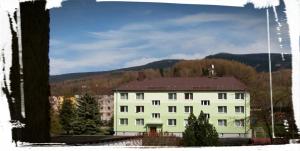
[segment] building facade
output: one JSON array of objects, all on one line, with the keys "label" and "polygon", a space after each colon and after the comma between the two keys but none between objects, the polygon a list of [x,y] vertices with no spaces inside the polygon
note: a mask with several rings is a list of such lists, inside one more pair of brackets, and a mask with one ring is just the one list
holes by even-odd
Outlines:
[{"label": "building facade", "polygon": [[138,135],[147,132],[153,133],[162,132],[182,136],[182,132],[184,132],[188,117],[192,111],[197,116],[200,114],[201,110],[205,113],[210,123],[214,125],[220,137],[251,137],[250,120],[250,95],[246,88],[246,86],[238,80],[232,77],[216,77],[212,78],[206,77],[198,77],[196,78],[162,78],[131,82],[121,86],[114,91],[114,130],[116,135]]},{"label": "building facade", "polygon": [[112,115],[113,117],[114,104],[113,95],[99,95],[95,96],[95,99],[97,100],[100,112],[101,118],[101,120],[108,122],[110,119],[111,121]]},{"label": "building facade", "polygon": [[64,100],[64,97],[62,96],[50,96],[49,99],[50,106],[53,110],[53,111],[58,113],[61,108],[62,104]]},{"label": "building facade", "polygon": [[53,110],[54,111],[58,113],[59,113],[60,110],[64,101],[67,100],[72,101],[70,102],[74,105],[78,104],[77,103],[76,97],[72,97],[58,96],[50,96],[49,98],[50,106]]}]

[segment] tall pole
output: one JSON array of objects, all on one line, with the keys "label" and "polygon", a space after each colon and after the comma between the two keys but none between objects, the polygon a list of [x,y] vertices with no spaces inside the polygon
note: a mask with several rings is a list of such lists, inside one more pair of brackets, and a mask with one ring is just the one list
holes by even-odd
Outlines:
[{"label": "tall pole", "polygon": [[114,114],[115,126],[115,131],[114,129],[115,132],[116,137],[118,135],[117,132],[118,121],[117,116],[118,108],[117,104],[118,100],[118,91],[116,88],[116,96],[114,96],[116,101],[114,105],[114,109],[115,115]]},{"label": "tall pole", "polygon": [[269,82],[270,90],[270,96],[271,110],[271,114],[272,130],[272,138],[275,138],[274,127],[274,119],[273,104],[273,100],[272,85],[272,75],[271,60],[271,56],[270,41],[270,32],[269,25],[270,27],[269,22],[269,11],[270,10],[266,9],[267,23],[267,38],[268,48],[268,52],[269,68],[269,74],[270,84]]}]

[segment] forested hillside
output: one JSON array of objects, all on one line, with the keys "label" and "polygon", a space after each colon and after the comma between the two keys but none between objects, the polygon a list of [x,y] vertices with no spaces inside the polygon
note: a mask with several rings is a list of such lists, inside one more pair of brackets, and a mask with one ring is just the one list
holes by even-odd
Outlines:
[{"label": "forested hillside", "polygon": [[[142,74],[147,79],[162,77],[191,77],[208,76],[208,70],[213,65],[214,65],[216,76],[233,76],[245,83],[247,86],[251,96],[251,124],[266,127],[270,136],[270,101],[269,73],[265,72],[258,72],[252,67],[239,62],[220,59],[202,59],[200,60],[184,60],[177,63],[173,66],[168,68],[151,69],[147,69],[136,71],[123,71],[91,76],[73,80],[68,80],[61,82],[51,83],[51,91],[52,95],[58,95],[71,96],[75,94],[81,94],[85,93],[94,94],[111,94],[114,89],[122,84],[136,80]],[[281,136],[285,135],[289,135],[292,133],[286,133],[283,127],[283,119],[288,119],[290,124],[290,132],[296,130],[293,118],[293,114],[291,96],[291,69],[281,69],[280,70],[272,72],[273,80],[273,86],[272,88],[276,123],[280,129],[276,133]]]},{"label": "forested hillside", "polygon": [[[269,70],[269,62],[268,53],[252,54],[236,54],[222,53],[218,53],[220,54],[211,55],[206,57],[206,59],[221,59],[232,60],[236,61],[249,65],[253,67],[259,72],[268,72]],[[281,69],[291,69],[291,54],[284,54],[272,53],[271,56],[271,65],[272,71],[277,71]]]},{"label": "forested hillside", "polygon": [[[174,59],[167,59],[169,60],[165,60],[155,61],[144,65],[125,68],[118,69],[109,71],[85,72],[77,73],[70,73],[58,75],[51,75],[49,79],[51,83],[56,82],[60,82],[60,81],[76,79],[83,78],[91,76],[100,75],[111,73],[115,73],[125,71],[136,71],[148,69],[154,69],[169,68],[174,66],[174,65],[179,62],[184,60]],[[255,68],[256,71],[261,72],[268,72],[269,70],[269,66],[268,55],[267,53],[253,54],[236,54],[222,53],[218,53],[220,54],[211,55],[204,58],[207,59],[223,59],[233,61],[237,61]],[[277,71],[283,69],[291,69],[291,54],[283,54],[273,53],[271,54],[272,66],[272,71]]]},{"label": "forested hillside", "polygon": [[131,67],[119,69],[108,71],[90,72],[75,73],[71,73],[59,75],[54,75],[50,76],[50,79],[49,79],[51,83],[56,82],[58,82],[66,80],[76,79],[81,78],[98,75],[108,74],[121,72],[126,71],[137,71],[147,69],[156,69],[172,67],[174,65],[181,60],[173,59],[169,59],[167,60],[162,60],[149,63],[144,65]]},{"label": "forested hillside", "polygon": [[215,70],[218,76],[234,76],[240,79],[247,84],[253,79],[256,72],[252,67],[237,62],[218,59],[204,59],[200,60],[184,60],[179,62],[173,66],[165,68],[153,69],[145,69],[134,71],[121,71],[109,73],[106,73],[98,75],[94,75],[82,78],[67,80],[60,82],[51,82],[51,95],[69,95],[80,94],[84,92],[88,92],[92,94],[107,94],[112,93],[112,90],[121,84],[132,81],[137,79],[139,72],[143,72],[146,78],[167,77],[185,77],[202,76],[206,76],[208,68],[213,64],[215,65]]}]

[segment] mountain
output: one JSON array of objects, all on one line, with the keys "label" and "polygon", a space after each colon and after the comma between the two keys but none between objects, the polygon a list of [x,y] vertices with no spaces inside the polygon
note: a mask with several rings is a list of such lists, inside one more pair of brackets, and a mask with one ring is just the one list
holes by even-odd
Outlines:
[{"label": "mountain", "polygon": [[108,71],[90,72],[72,73],[57,75],[51,75],[49,80],[51,84],[53,82],[58,82],[66,80],[76,79],[90,76],[97,75],[105,74],[110,73],[115,73],[125,71],[137,71],[145,69],[156,69],[165,68],[169,68],[173,66],[181,60],[177,59],[167,59],[169,60],[164,60],[152,62],[144,65],[132,67],[119,69],[115,70]]},{"label": "mountain", "polygon": [[[217,53],[219,54],[211,55],[210,55],[204,58],[209,59],[221,59],[237,61],[253,67],[259,72],[269,72],[269,64],[268,53],[247,54],[239,54],[221,53]],[[291,69],[291,54],[285,54],[273,53],[271,54],[271,58],[272,66],[271,64],[272,71],[277,71],[280,69]]]},{"label": "mountain", "polygon": [[[109,71],[89,72],[75,73],[71,73],[59,75],[54,75],[50,76],[50,83],[54,82],[58,82],[66,80],[70,80],[75,79],[87,77],[95,75],[100,75],[112,73],[116,73],[124,71],[138,71],[144,69],[153,69],[170,68],[174,66],[174,65],[183,60],[176,59],[173,59],[169,60],[164,60],[152,62],[144,65],[114,70]],[[222,53],[218,53],[218,54],[206,56],[205,59],[220,59],[231,60],[239,62],[253,67],[259,72],[268,72],[269,68],[268,53],[246,54],[238,54]],[[291,69],[291,54],[286,54],[282,55],[278,53],[272,53],[271,55],[272,67],[272,71],[276,71],[280,69]]]}]

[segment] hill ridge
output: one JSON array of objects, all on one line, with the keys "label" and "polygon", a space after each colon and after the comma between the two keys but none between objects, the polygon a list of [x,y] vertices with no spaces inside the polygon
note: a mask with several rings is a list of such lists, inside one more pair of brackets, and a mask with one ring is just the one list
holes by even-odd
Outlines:
[{"label": "hill ridge", "polygon": [[[116,73],[126,71],[137,71],[145,69],[152,69],[169,68],[173,66],[177,63],[184,60],[185,59],[164,59],[166,60],[161,60],[148,63],[144,65],[137,66],[107,71],[82,72],[73,73],[69,73],[58,75],[50,75],[50,80],[49,78],[50,83],[54,82],[58,82],[66,80],[78,79],[81,78],[95,75],[99,75],[109,73]],[[253,67],[259,72],[268,72],[269,68],[268,53],[264,53],[242,54],[234,54],[222,52],[216,54],[207,56],[200,59],[221,59],[237,61]],[[292,69],[291,68],[291,54],[283,54],[284,60],[282,58],[282,54],[278,53],[273,53],[271,54],[272,66],[272,71],[276,71],[282,68]]]}]

